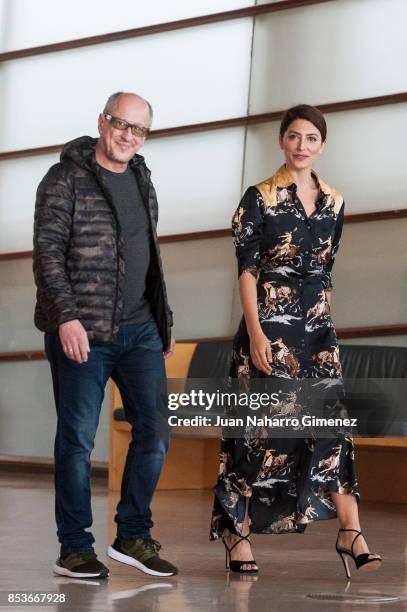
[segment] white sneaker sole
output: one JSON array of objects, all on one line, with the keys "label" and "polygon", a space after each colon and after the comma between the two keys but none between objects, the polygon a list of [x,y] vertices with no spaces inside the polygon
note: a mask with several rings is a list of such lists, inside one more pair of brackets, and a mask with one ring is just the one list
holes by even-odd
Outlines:
[{"label": "white sneaker sole", "polygon": [[109,546],[107,550],[107,555],[113,559],[120,562],[125,564],[130,565],[149,575],[156,576],[170,576],[174,575],[174,572],[159,572],[151,569],[147,567],[139,561],[130,556],[121,553],[111,546]]},{"label": "white sneaker sole", "polygon": [[[54,573],[58,575],[70,577],[75,578],[106,578],[103,576],[99,573],[84,573],[74,572],[68,569],[57,564],[56,563],[53,567]],[[108,573],[107,577],[110,575]]]}]

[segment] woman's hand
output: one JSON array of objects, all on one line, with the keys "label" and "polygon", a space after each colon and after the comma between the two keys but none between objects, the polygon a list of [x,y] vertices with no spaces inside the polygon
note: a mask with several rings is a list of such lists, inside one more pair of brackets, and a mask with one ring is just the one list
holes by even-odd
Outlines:
[{"label": "woman's hand", "polygon": [[272,371],[271,365],[272,361],[272,353],[269,339],[267,337],[261,329],[250,336],[250,352],[253,363],[257,369],[268,375],[270,375]]},{"label": "woman's hand", "polygon": [[262,330],[260,325],[258,313],[257,300],[257,280],[250,272],[246,271],[240,275],[239,284],[240,296],[246,323],[247,329],[250,339],[250,352],[253,363],[257,369],[270,376],[272,370],[270,365],[272,361],[272,354],[269,340]]}]

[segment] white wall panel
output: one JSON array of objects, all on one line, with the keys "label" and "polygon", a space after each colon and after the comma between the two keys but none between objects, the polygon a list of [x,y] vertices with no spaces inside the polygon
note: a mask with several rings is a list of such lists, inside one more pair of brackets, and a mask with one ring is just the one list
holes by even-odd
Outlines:
[{"label": "white wall panel", "polygon": [[0,73],[0,89],[2,93],[2,119],[0,137],[0,150],[11,150],[39,146],[67,141],[82,133],[91,133],[96,129],[97,117],[109,95],[118,90],[136,91],[149,99],[155,110],[154,128],[167,127],[244,115],[247,111],[252,20],[248,19],[216,24],[148,37],[6,62]]},{"label": "white wall panel", "polygon": [[[158,193],[160,208],[159,235],[229,227],[231,215],[240,197],[240,191],[244,141],[244,128],[232,128],[225,130],[207,132],[150,141],[141,152],[152,171],[152,177]],[[31,250],[35,195],[38,184],[50,166],[60,158],[55,154],[0,162],[0,251]]]},{"label": "white wall panel", "polygon": [[338,0],[331,2],[269,14],[256,18],[253,53],[250,110],[251,114],[283,109],[298,103],[316,104],[395,93],[407,90],[407,73],[401,60],[407,56],[407,39],[405,35],[405,24],[407,20],[407,3],[403,0]]},{"label": "white wall panel", "polygon": [[1,316],[0,337],[0,353],[29,350],[44,350],[43,335],[33,324],[35,300],[35,289],[32,271],[31,259],[19,259],[21,260],[0,261],[0,310]]},{"label": "white wall panel", "polygon": [[[400,104],[336,113],[326,114],[328,129],[327,146],[315,166],[323,179],[341,192],[345,198],[348,214],[390,209],[405,208],[407,204],[407,184],[405,144],[407,140],[407,104]],[[279,121],[255,126],[249,128],[245,153],[245,186],[256,183],[272,175],[285,159],[278,143]]]},{"label": "white wall panel", "polygon": [[351,327],[398,324],[406,321],[407,285],[407,219],[398,219],[363,223],[345,224],[339,252],[333,271],[333,315],[335,323],[338,327]]},{"label": "white wall panel", "polygon": [[30,250],[32,246],[32,237],[34,214],[35,195],[38,184],[51,165],[58,161],[60,155],[56,154],[8,160],[0,162],[0,252],[11,251]]},{"label": "white wall panel", "polygon": [[146,160],[152,171],[152,176],[158,192],[160,207],[159,233],[163,235],[181,232],[190,232],[228,227],[234,210],[240,197],[241,178],[244,143],[244,128],[231,128],[226,130],[219,130],[151,141],[145,148]]},{"label": "white wall panel", "polygon": [[168,244],[162,245],[162,252],[170,305],[174,313],[175,326],[174,331],[176,338],[181,339],[200,338],[222,336],[232,333],[230,312],[232,307],[234,276],[234,253],[231,239],[220,238],[218,239],[202,240]]},{"label": "white wall panel", "polygon": [[253,0],[195,0],[191,2],[187,0],[152,0],[145,2],[130,0],[117,0],[113,3],[109,0],[58,0],[0,0],[0,20],[8,26],[2,30],[1,51],[24,48],[134,28],[235,9],[254,4]]},{"label": "white wall panel", "polygon": [[[42,457],[52,457],[56,425],[56,413],[54,403],[52,387],[52,380],[48,361],[36,361],[0,363],[0,454]],[[102,407],[99,427],[92,456],[93,460],[108,461],[108,415],[109,399],[107,391]]]}]

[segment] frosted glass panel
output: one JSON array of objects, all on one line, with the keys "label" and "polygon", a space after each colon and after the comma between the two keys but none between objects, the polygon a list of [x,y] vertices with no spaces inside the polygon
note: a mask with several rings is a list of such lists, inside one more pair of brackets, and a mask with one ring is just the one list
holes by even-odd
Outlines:
[{"label": "frosted glass panel", "polygon": [[170,138],[150,142],[145,149],[146,157],[153,173],[153,180],[157,187],[160,204],[160,212],[159,231],[160,235],[224,228],[229,226],[232,214],[240,196],[244,140],[244,128],[232,128],[225,130],[220,130]]},{"label": "frosted glass panel", "polygon": [[174,312],[174,328],[175,338],[184,339],[224,336],[232,333],[231,320],[230,314],[233,300],[234,273],[235,269],[234,252],[231,239],[218,238],[220,239],[200,240],[181,243],[166,244],[162,246],[162,251],[170,304]]},{"label": "frosted glass panel", "polygon": [[405,24],[407,20],[407,3],[403,0],[337,0],[330,2],[274,13],[256,18],[253,53],[253,62],[250,110],[251,114],[283,109],[300,102],[316,104],[395,93],[407,90],[407,74],[401,59],[407,56],[407,39],[405,35]]},{"label": "frosted glass panel", "polygon": [[[324,152],[317,162],[316,167],[326,181],[335,187],[345,196],[348,214],[402,208],[406,208],[407,178],[405,167],[405,144],[407,140],[407,103],[360,110],[326,114],[328,133],[327,144]],[[272,175],[284,159],[278,143],[279,121],[250,127],[248,131],[245,164],[245,185],[256,183]]]},{"label": "frosted glass panel", "polygon": [[2,30],[1,51],[35,46],[110,32],[125,30],[138,27],[235,9],[254,4],[253,0],[195,0],[191,2],[187,0],[152,0],[145,2],[130,0],[122,0],[113,4],[110,0],[60,0],[56,2],[52,0],[0,0],[0,14],[2,23],[7,23],[7,27]]},{"label": "frosted glass panel", "polygon": [[407,284],[405,280],[407,276],[407,219],[345,224],[340,248],[333,271],[333,317],[337,327],[346,327],[399,324],[406,322]]},{"label": "frosted glass panel", "polygon": [[30,250],[32,246],[32,236],[35,198],[36,190],[40,181],[51,166],[59,160],[59,154],[7,160],[0,163],[0,252],[11,251]]},{"label": "frosted glass panel", "polygon": [[0,338],[0,352],[9,352],[29,350],[43,350],[43,334],[34,327],[35,287],[32,272],[31,259],[26,259],[0,262],[0,311],[1,315]]},{"label": "frosted glass panel", "polygon": [[[0,134],[0,150],[11,150],[59,143],[96,130],[97,117],[109,95],[118,90],[136,91],[149,99],[155,110],[154,128],[167,127],[244,115],[247,110],[252,20],[248,18],[231,22],[216,24],[153,36],[7,62],[3,65],[0,74],[0,90],[2,94],[2,118]],[[13,121],[5,121],[7,115],[13,117]]]},{"label": "frosted glass panel", "polygon": [[[152,169],[152,177],[157,190],[160,206],[159,235],[229,227],[231,215],[237,203],[240,193],[244,140],[244,128],[232,128],[225,130],[207,132],[150,141],[141,152],[145,155],[147,164]],[[28,250],[32,248],[32,234],[35,194],[38,184],[50,166],[58,160],[58,154],[9,160],[0,163],[0,237],[1,251]]]},{"label": "frosted glass panel", "polygon": [[[52,388],[52,381],[48,361],[0,363],[0,454],[42,457],[52,457],[56,423],[56,416]],[[108,413],[109,399],[107,391],[102,408],[99,427],[96,438],[92,460],[107,461],[108,457]]]}]

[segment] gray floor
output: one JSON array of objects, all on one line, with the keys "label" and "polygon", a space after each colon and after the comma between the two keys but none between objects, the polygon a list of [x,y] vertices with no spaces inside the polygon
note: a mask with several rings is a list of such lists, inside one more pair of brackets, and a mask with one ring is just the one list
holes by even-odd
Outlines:
[{"label": "gray floor", "polygon": [[[99,557],[109,565],[111,574],[107,581],[79,581],[53,576],[51,569],[58,552],[53,515],[53,485],[51,476],[19,475],[6,476],[0,475],[1,492],[0,507],[1,560],[0,565],[0,609],[12,609],[4,606],[8,591],[41,592],[63,594],[67,601],[58,605],[36,606],[35,610],[92,611],[199,611],[235,610],[239,612],[273,611],[350,610],[407,610],[407,567],[406,563],[407,509],[404,505],[361,503],[362,525],[372,551],[379,552],[384,560],[382,569],[376,572],[360,573],[353,569],[351,584],[347,583],[341,562],[334,549],[337,521],[323,521],[309,525],[305,534],[254,536],[254,551],[261,573],[255,578],[239,577],[225,572],[223,547],[220,542],[208,542],[208,523],[211,505],[210,491],[161,491],[156,494],[153,510],[156,524],[152,535],[163,544],[162,556],[179,565],[180,575],[166,579],[151,579],[132,568],[107,559],[104,552],[114,534],[113,515],[117,497],[108,494],[106,484],[101,478],[94,482],[93,493],[94,529]],[[373,599],[383,595],[398,596],[402,601],[375,604]]]}]

